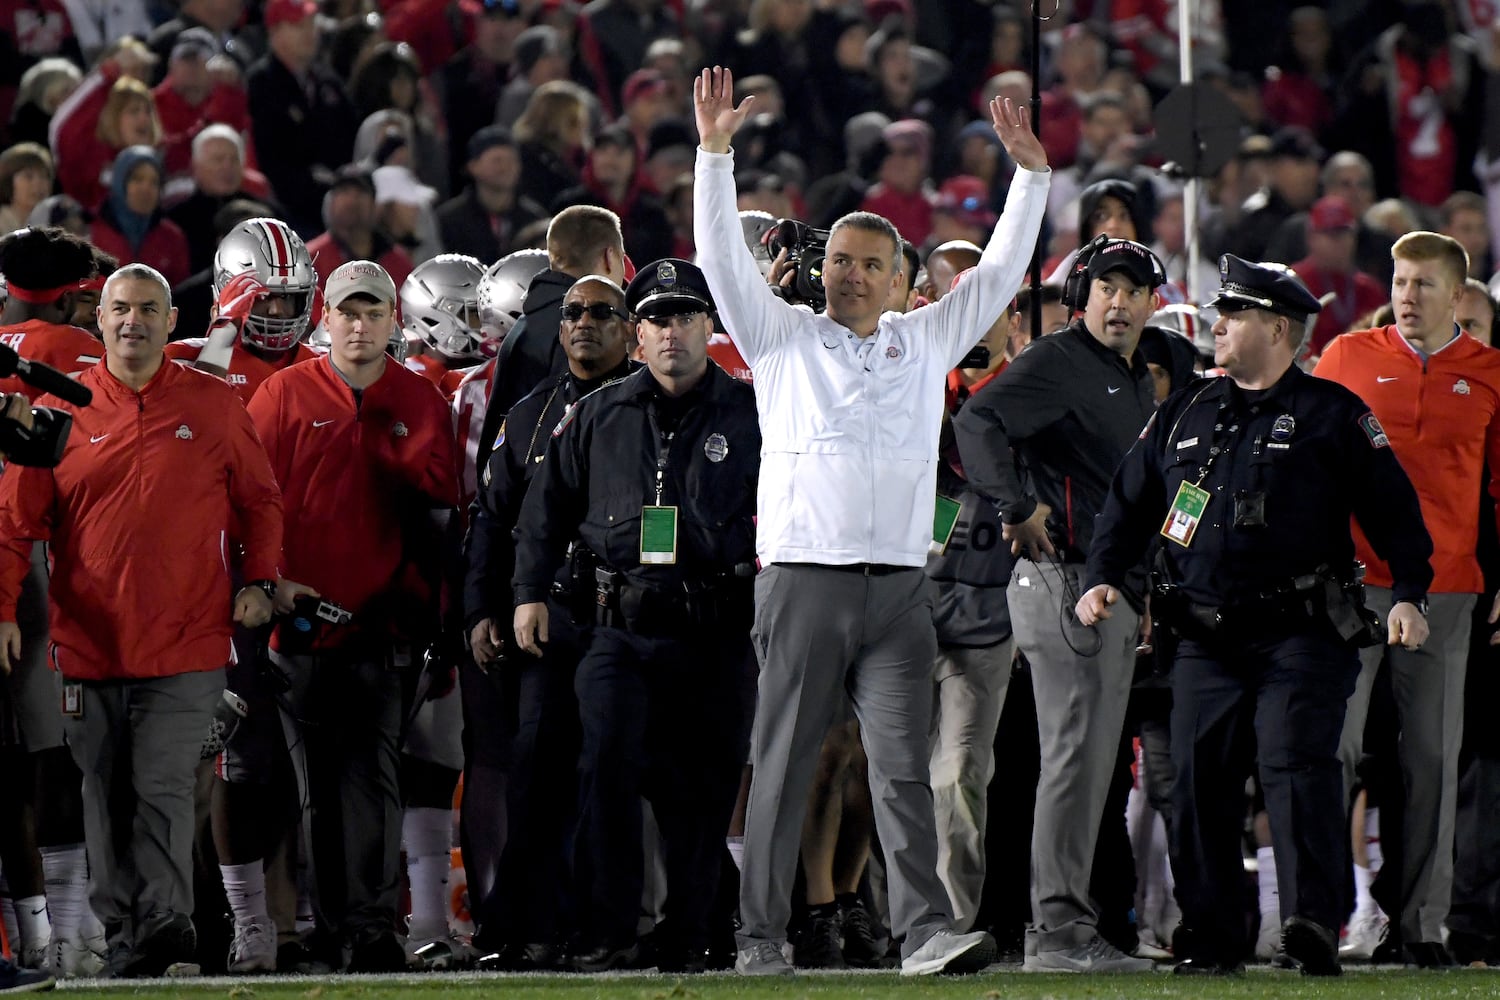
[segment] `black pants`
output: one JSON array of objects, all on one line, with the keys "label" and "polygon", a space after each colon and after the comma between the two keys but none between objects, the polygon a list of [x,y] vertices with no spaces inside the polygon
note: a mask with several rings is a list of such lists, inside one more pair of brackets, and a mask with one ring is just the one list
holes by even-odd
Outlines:
[{"label": "black pants", "polygon": [[1207,643],[1183,641],[1173,672],[1172,753],[1176,771],[1172,800],[1171,857],[1184,924],[1193,930],[1194,953],[1206,958],[1238,962],[1248,951],[1248,934],[1242,918],[1243,876],[1241,838],[1245,806],[1244,781],[1255,761],[1264,792],[1277,868],[1282,917],[1302,916],[1336,931],[1351,908],[1346,873],[1351,862],[1338,749],[1346,705],[1360,666],[1355,650],[1330,634],[1300,634],[1273,638]]},{"label": "black pants", "polygon": [[708,944],[708,918],[719,880],[721,854],[746,752],[742,674],[750,643],[744,634],[691,640],[647,639],[613,628],[595,628],[574,680],[582,727],[575,883],[582,899],[582,938],[589,943],[621,944],[635,939],[643,881],[641,797],[651,801],[663,843],[668,884],[666,915],[672,943],[692,951]]},{"label": "black pants", "polygon": [[[555,943],[567,935],[566,914],[572,900],[567,852],[573,836],[577,802],[578,708],[573,689],[574,675],[581,651],[579,634],[565,610],[550,602],[550,638],[540,659],[518,652],[485,675],[469,662],[464,691],[466,759],[500,768],[504,775],[503,845],[495,861],[495,876],[476,898],[474,914],[486,947],[532,943]],[[470,840],[490,842],[474,844],[475,853],[495,850],[494,831],[475,832],[465,843],[467,860]]]}]

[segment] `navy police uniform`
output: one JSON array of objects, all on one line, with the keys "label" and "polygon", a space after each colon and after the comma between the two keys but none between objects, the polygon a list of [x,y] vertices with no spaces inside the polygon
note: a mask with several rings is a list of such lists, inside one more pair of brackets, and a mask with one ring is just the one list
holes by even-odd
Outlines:
[{"label": "navy police uniform", "polygon": [[[702,380],[680,397],[667,396],[647,368],[581,399],[557,429],[522,508],[517,533],[514,591],[516,605],[545,600],[569,542],[578,538],[597,566],[583,596],[597,613],[575,681],[583,738],[579,762],[580,810],[574,878],[582,893],[580,970],[606,968],[632,961],[643,876],[640,797],[650,798],[663,839],[669,890],[666,924],[657,934],[666,968],[700,969],[723,847],[746,747],[741,677],[748,659],[754,567],[754,517],[761,442],[753,391],[710,363]],[[627,304],[638,317],[713,311],[709,291],[696,266],[667,259],[644,267],[627,290]],[[676,536],[667,544],[655,529],[673,520]]]},{"label": "navy police uniform", "polygon": [[[509,651],[500,663],[481,667],[468,658],[461,662],[465,752],[470,765],[504,773],[504,839],[465,823],[462,839],[470,866],[472,913],[478,925],[477,946],[484,952],[499,952],[498,966],[525,970],[550,968],[567,933],[561,923],[568,882],[564,849],[576,810],[577,709],[572,678],[582,649],[569,605],[555,595],[549,602],[551,640],[540,659]],[[628,361],[598,379],[584,380],[568,371],[546,379],[510,410],[488,459],[470,515],[466,544],[465,635],[486,617],[510,623],[515,526],[528,487],[546,455],[552,432],[581,397],[628,374],[636,367]],[[482,811],[465,809],[465,818]]]},{"label": "navy police uniform", "polygon": [[[1396,460],[1380,424],[1356,394],[1293,366],[1269,389],[1248,392],[1228,377],[1202,380],[1165,401],[1117,472],[1097,526],[1084,584],[1121,587],[1153,539],[1160,543],[1152,611],[1182,637],[1173,671],[1172,755],[1176,769],[1172,857],[1185,928],[1191,932],[1186,955],[1211,968],[1234,967],[1249,950],[1238,900],[1243,879],[1239,841],[1243,812],[1242,778],[1256,753],[1277,863],[1284,946],[1309,972],[1336,973],[1336,932],[1348,911],[1349,846],[1337,749],[1346,703],[1359,670],[1356,644],[1383,641],[1383,632],[1365,611],[1356,575],[1349,519],[1353,515],[1394,573],[1396,600],[1421,604],[1431,579],[1431,546],[1412,485]],[[1288,269],[1226,256],[1220,265],[1224,285],[1215,303],[1222,313],[1257,308],[1305,321],[1320,305]]]}]

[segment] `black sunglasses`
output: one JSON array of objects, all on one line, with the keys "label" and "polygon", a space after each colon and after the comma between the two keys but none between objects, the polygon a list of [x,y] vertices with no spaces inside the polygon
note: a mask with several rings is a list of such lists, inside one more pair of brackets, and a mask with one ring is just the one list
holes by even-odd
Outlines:
[{"label": "black sunglasses", "polygon": [[578,322],[586,313],[593,319],[600,322],[607,321],[612,315],[624,319],[628,318],[625,313],[606,302],[597,302],[586,305],[578,303],[569,303],[562,308],[562,317],[569,322]]}]

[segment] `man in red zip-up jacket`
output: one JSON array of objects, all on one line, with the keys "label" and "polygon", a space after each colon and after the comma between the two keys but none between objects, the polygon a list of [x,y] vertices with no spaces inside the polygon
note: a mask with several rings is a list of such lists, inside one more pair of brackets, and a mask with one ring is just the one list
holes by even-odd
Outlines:
[{"label": "man in red zip-up jacket", "polygon": [[[136,976],[191,971],[195,952],[191,866],[194,773],[231,653],[231,623],[255,627],[269,621],[280,556],[282,517],[280,494],[253,427],[226,383],[166,362],[162,351],[176,318],[166,280],[149,266],[133,264],[117,271],[105,284],[98,313],[104,337],[105,360],[79,377],[95,398],[80,408],[45,395],[40,402],[73,412],[73,432],[58,467],[10,469],[0,483],[0,668],[20,652],[15,608],[34,540],[50,540],[54,566],[50,585],[52,665],[62,673],[67,740],[84,777],[85,836],[95,883],[91,903],[110,936],[108,975]],[[235,541],[243,544],[242,573],[251,583],[232,595],[229,564]]]},{"label": "man in red zip-up jacket", "polygon": [[312,816],[309,829],[319,925],[342,939],[348,971],[387,972],[406,968],[405,952],[395,936],[401,815],[396,748],[402,720],[402,678],[392,664],[397,615],[418,603],[404,583],[407,564],[437,559],[438,547],[411,545],[432,510],[452,508],[457,502],[457,464],[451,416],[441,395],[428,379],[387,358],[384,350],[395,327],[396,286],[384,268],[370,261],[352,261],[337,268],[326,281],[323,323],[331,341],[329,355],[281,370],[265,382],[248,406],[291,510],[285,543],[288,573],[355,616],[349,626],[324,626],[320,634],[296,647],[287,627],[278,634],[272,656],[293,682],[288,698],[302,732],[292,755]]},{"label": "man in red zip-up jacket", "polygon": [[[1477,558],[1479,498],[1483,488],[1500,499],[1500,353],[1477,342],[1455,325],[1455,311],[1467,274],[1467,253],[1454,239],[1430,231],[1403,236],[1392,248],[1395,269],[1391,292],[1396,325],[1346,334],[1330,341],[1314,373],[1352,389],[1369,405],[1417,491],[1425,523],[1434,545],[1430,607],[1431,639],[1419,649],[1375,647],[1362,651],[1363,669],[1349,703],[1340,750],[1348,790],[1360,755],[1372,687],[1382,656],[1388,656],[1401,731],[1400,757],[1406,785],[1400,885],[1400,925],[1387,937],[1396,957],[1425,967],[1454,964],[1441,942],[1452,889],[1457,776],[1472,609],[1484,584]],[[1391,609],[1393,576],[1355,525],[1357,557],[1366,564],[1369,606],[1384,617]],[[1488,619],[1500,615],[1499,600]]]}]

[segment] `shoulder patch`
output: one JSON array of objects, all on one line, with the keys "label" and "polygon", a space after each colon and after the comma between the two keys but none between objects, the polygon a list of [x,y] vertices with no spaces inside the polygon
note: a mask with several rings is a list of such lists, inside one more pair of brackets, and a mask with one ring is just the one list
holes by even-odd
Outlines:
[{"label": "shoulder patch", "polygon": [[1357,419],[1359,426],[1369,439],[1372,446],[1377,449],[1389,447],[1389,440],[1380,423],[1372,412],[1367,412]]}]

